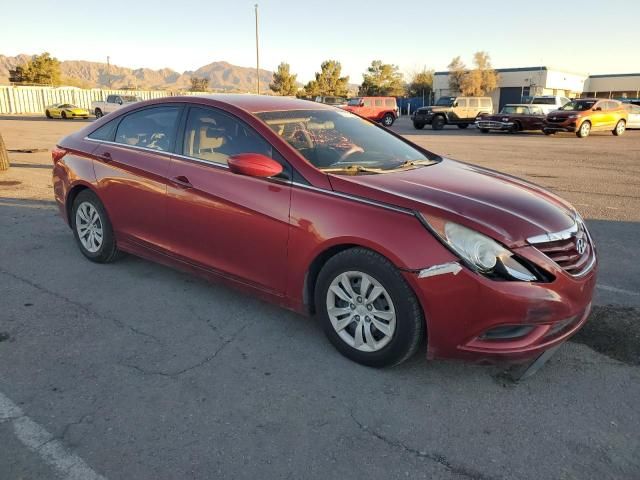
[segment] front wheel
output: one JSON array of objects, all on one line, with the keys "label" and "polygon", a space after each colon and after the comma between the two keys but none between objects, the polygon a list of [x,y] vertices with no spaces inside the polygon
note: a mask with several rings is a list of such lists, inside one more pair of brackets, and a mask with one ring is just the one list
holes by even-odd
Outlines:
[{"label": "front wheel", "polygon": [[614,136],[619,136],[623,135],[626,129],[626,124],[624,120],[619,120],[615,128],[612,132]]},{"label": "front wheel", "polygon": [[420,305],[414,293],[400,273],[387,259],[372,251],[362,248],[353,248],[338,253],[327,262],[319,274],[315,292],[315,303],[326,335],[339,352],[351,360],[371,367],[383,367],[396,365],[404,361],[416,352],[424,335],[425,323]]},{"label": "front wheel", "polygon": [[381,121],[381,122],[385,127],[389,127],[392,126],[395,120],[395,117],[391,114],[388,113],[384,115]]},{"label": "front wheel", "polygon": [[51,119],[52,117],[52,116],[49,110],[46,110],[45,114],[48,119]]},{"label": "front wheel", "polygon": [[413,125],[415,129],[422,130],[424,127],[424,123],[414,122],[413,121]]},{"label": "front wheel", "polygon": [[576,133],[576,136],[580,138],[585,138],[589,136],[591,128],[591,126],[590,122],[586,121],[582,123],[582,124]]},{"label": "front wheel", "polygon": [[432,119],[432,129],[435,130],[441,130],[444,128],[445,122],[444,118],[441,116],[437,116]]},{"label": "front wheel", "polygon": [[489,133],[489,129],[481,128],[480,131],[481,133],[485,134]]},{"label": "front wheel", "polygon": [[83,255],[93,262],[100,263],[108,263],[117,259],[119,253],[116,244],[112,226],[102,203],[94,192],[90,190],[84,190],[75,197],[72,207],[71,222],[75,239]]}]

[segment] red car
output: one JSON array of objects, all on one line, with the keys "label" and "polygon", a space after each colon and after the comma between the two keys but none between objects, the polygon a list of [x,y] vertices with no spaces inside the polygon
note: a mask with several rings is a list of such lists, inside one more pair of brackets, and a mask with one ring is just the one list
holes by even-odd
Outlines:
[{"label": "red car", "polygon": [[52,152],[54,193],[62,216],[71,228],[81,253],[94,262],[112,262],[123,251],[238,286],[294,311],[317,314],[331,342],[346,356],[365,365],[384,366],[403,362],[426,341],[429,357],[520,362],[534,360],[575,333],[587,319],[596,278],[596,251],[583,221],[571,205],[539,187],[500,173],[437,156],[376,124],[334,107],[289,98],[225,95],[157,99],[125,107],[64,138]]},{"label": "red car", "polygon": [[371,120],[382,123],[386,127],[392,126],[398,116],[398,109],[395,97],[357,97],[348,100],[347,105],[341,108]]}]

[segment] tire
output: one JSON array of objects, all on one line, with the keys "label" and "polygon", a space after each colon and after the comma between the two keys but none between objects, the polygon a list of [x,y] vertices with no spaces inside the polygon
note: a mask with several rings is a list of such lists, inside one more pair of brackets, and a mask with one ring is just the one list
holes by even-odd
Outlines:
[{"label": "tire", "polygon": [[555,132],[550,130],[543,130],[544,135],[548,136],[556,134],[555,133]]},{"label": "tire", "polygon": [[623,135],[626,129],[626,122],[622,119],[617,122],[616,126],[612,132],[614,136],[619,136]]},{"label": "tire", "polygon": [[96,108],[94,113],[96,118],[101,118],[103,115],[103,113],[100,108]]},{"label": "tire", "polygon": [[469,124],[457,124],[457,127],[460,129],[464,129],[468,128]]},{"label": "tire", "polygon": [[395,118],[392,114],[388,113],[382,117],[381,122],[385,127],[389,127],[392,126],[395,120]]},{"label": "tire", "polygon": [[46,110],[45,114],[48,119],[51,119],[52,117],[52,116],[49,110]]},{"label": "tire", "polygon": [[480,132],[484,134],[490,133],[488,132],[491,130],[482,128],[481,130],[480,128]]},{"label": "tire", "polygon": [[515,134],[513,133],[518,133],[521,129],[519,124],[518,122],[514,122],[514,123],[510,128],[508,131],[510,133]]},{"label": "tire", "polygon": [[[378,368],[400,364],[416,352],[425,334],[425,322],[420,305],[414,293],[398,270],[384,257],[370,250],[357,247],[340,252],[326,262],[317,279],[315,293],[315,305],[326,335],[335,348],[346,357],[360,364]],[[365,278],[371,283],[367,290],[369,298],[375,295],[371,303],[367,303],[367,294],[359,295]],[[338,309],[344,309],[343,313],[329,313],[329,305]],[[339,285],[349,282],[352,295]],[[354,303],[347,302],[342,298],[351,299]],[[373,293],[377,288],[378,296]],[[340,296],[334,293],[336,288]]]},{"label": "tire", "polygon": [[65,120],[68,118],[66,112],[62,111],[61,114],[62,119],[66,119]]},{"label": "tire", "polygon": [[445,120],[442,116],[438,115],[433,118],[432,121],[431,125],[433,130],[441,130],[443,129],[445,124]]},{"label": "tire", "polygon": [[591,129],[591,123],[588,121],[584,121],[576,132],[576,136],[580,138],[585,138],[589,136]]},{"label": "tire", "polygon": [[[77,245],[85,257],[94,262],[99,263],[109,263],[115,261],[119,256],[111,223],[102,203],[94,192],[88,189],[80,192],[74,200],[71,212],[71,225]],[[97,220],[93,223],[94,229],[81,240],[80,232],[85,232],[87,227],[91,223],[85,219],[95,218],[93,212],[97,213]],[[102,232],[102,241],[98,242],[97,232]],[[86,245],[92,245],[95,249],[90,248]],[[94,233],[93,242],[91,239]]]},{"label": "tire", "polygon": [[415,129],[422,130],[424,127],[425,126],[424,123],[414,122],[413,121],[413,125]]}]

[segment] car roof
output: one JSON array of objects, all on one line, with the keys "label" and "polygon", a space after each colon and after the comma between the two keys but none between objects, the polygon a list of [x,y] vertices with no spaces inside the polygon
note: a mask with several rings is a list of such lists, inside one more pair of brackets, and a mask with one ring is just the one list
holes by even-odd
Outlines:
[{"label": "car roof", "polygon": [[538,107],[541,105],[535,104],[513,104],[509,103],[511,104],[507,104],[503,105],[506,107],[507,106],[514,107],[512,106],[521,107],[528,107],[535,106],[533,107]]},{"label": "car roof", "polygon": [[212,100],[239,108],[248,112],[253,113],[272,111],[293,110],[307,110],[311,109],[318,110],[324,109],[333,111],[335,107],[330,106],[317,102],[289,97],[241,94],[212,94],[210,95],[194,95],[185,98],[194,99],[198,98]]}]

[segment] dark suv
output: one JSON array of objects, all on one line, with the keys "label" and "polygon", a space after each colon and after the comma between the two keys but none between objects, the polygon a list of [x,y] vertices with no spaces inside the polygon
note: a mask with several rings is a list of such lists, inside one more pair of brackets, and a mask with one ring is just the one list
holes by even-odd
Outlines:
[{"label": "dark suv", "polygon": [[493,106],[491,97],[450,97],[440,97],[435,105],[417,109],[412,118],[415,129],[421,129],[427,124],[431,124],[433,130],[441,130],[446,124],[456,125],[460,128],[465,128],[474,123],[479,116],[493,113]]}]

